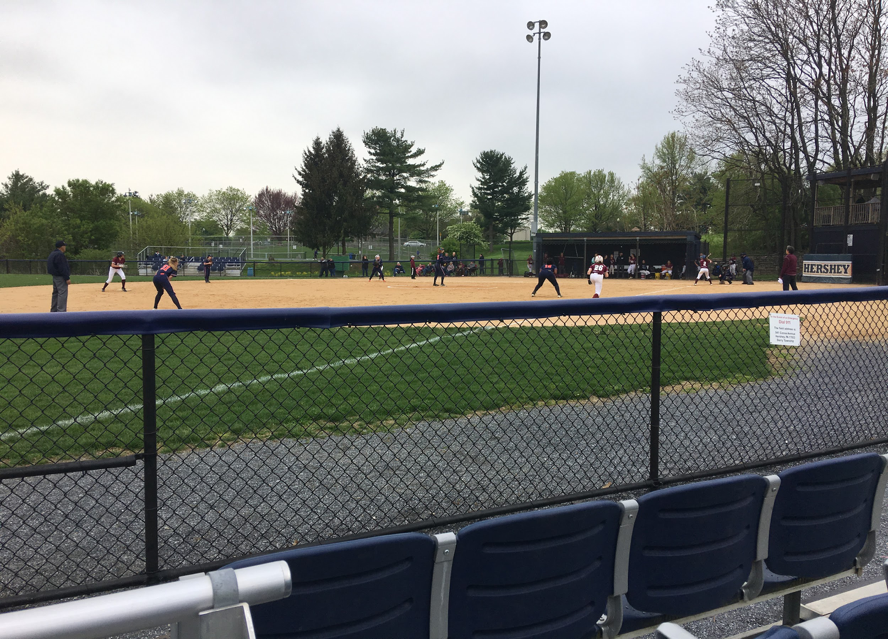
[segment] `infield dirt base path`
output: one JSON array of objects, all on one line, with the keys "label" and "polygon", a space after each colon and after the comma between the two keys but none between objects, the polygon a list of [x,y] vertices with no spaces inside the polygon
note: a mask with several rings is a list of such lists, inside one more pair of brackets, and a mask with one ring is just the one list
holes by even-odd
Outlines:
[{"label": "infield dirt base path", "polygon": [[[516,301],[534,302],[557,299],[554,288],[546,282],[534,298],[529,297],[538,279],[519,277],[447,277],[445,287],[433,287],[432,277],[422,277],[412,281],[407,275],[369,282],[364,278],[265,279],[217,278],[207,284],[201,279],[173,280],[173,287],[184,309],[331,307]],[[115,280],[103,293],[101,283],[81,284],[73,283],[69,288],[68,311],[152,310],[156,291],[151,281],[128,281],[126,293],[121,291],[119,280]],[[764,292],[782,290],[782,286],[774,282],[760,282],[751,287],[737,282],[731,285],[701,283],[694,287],[692,280],[635,280],[607,278],[602,293],[607,298],[626,296]],[[49,312],[52,286],[5,287],[0,294],[0,313]],[[559,278],[559,285],[564,299],[591,298],[595,289],[584,279]],[[800,290],[831,288],[835,284],[799,284]],[[176,308],[165,294],[160,303],[161,310]]]}]

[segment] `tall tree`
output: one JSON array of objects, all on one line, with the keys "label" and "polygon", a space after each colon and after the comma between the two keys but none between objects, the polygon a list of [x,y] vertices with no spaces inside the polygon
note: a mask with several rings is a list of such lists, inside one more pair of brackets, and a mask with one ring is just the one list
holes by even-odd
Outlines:
[{"label": "tall tree", "polygon": [[374,218],[365,205],[365,180],[351,144],[341,130],[337,128],[330,135],[324,144],[318,136],[303,153],[303,161],[294,177],[301,189],[301,201],[296,210],[294,229],[297,238],[303,243],[322,252],[325,257],[330,248],[341,242],[343,253],[347,237],[363,237],[368,231]]},{"label": "tall tree", "polygon": [[677,114],[692,133],[694,146],[707,156],[722,161],[742,161],[744,173],[769,173],[779,184],[784,233],[792,244],[800,245],[798,236],[809,193],[806,177],[827,168],[839,170],[874,164],[884,159],[888,94],[888,69],[884,54],[884,26],[886,6],[881,0],[720,0],[715,4],[716,20],[709,47],[688,65],[679,82]]},{"label": "tall tree", "polygon": [[165,214],[173,216],[183,223],[188,225],[189,231],[200,213],[200,198],[193,192],[178,188],[178,189],[150,196],[149,202]]},{"label": "tall tree", "polygon": [[225,236],[229,236],[239,224],[245,222],[249,225],[249,211],[247,207],[251,206],[252,198],[244,191],[235,187],[229,187],[225,189],[211,190],[201,199],[200,206],[202,213],[217,223]]},{"label": "tall tree", "polygon": [[539,194],[539,216],[544,227],[562,233],[570,233],[582,225],[584,214],[584,185],[580,174],[574,171],[560,173],[543,184]]},{"label": "tall tree", "polygon": [[511,262],[514,233],[528,220],[532,196],[528,189],[528,180],[526,164],[520,171],[516,169],[513,159],[504,153],[494,150],[482,151],[473,164],[479,175],[477,179],[478,185],[471,188],[473,198],[472,207],[478,210],[486,224],[490,225],[492,238],[493,230],[506,234],[509,239],[509,258]]},{"label": "tall tree", "polygon": [[69,253],[75,255],[84,250],[95,249],[110,249],[118,238],[127,215],[127,209],[121,197],[118,196],[113,185],[102,181],[91,182],[86,180],[72,179],[64,186],[54,189],[54,202],[61,229],[65,233]]},{"label": "tall tree", "polygon": [[418,209],[422,206],[422,191],[443,165],[443,161],[429,166],[427,162],[418,160],[425,154],[425,148],[414,148],[415,142],[404,139],[404,130],[388,130],[378,126],[363,134],[363,143],[369,154],[365,167],[369,195],[367,204],[378,214],[388,216],[389,259],[394,259],[394,218]]},{"label": "tall tree", "polygon": [[451,225],[459,222],[459,211],[466,208],[466,203],[455,195],[454,188],[442,180],[439,180],[425,189],[421,196],[421,202],[418,208],[408,217],[408,231],[411,236],[421,239],[437,238],[438,232],[443,235],[446,229]]},{"label": "tall tree", "polygon": [[29,211],[34,205],[48,200],[48,185],[36,180],[32,177],[15,169],[0,187],[0,221],[5,216],[5,212],[14,206],[23,211]]},{"label": "tall tree", "polygon": [[600,169],[593,171],[588,171],[581,176],[581,181],[583,196],[583,218],[582,223],[584,230],[592,232],[601,232],[615,229],[628,199],[628,190],[613,172],[606,172]]},{"label": "tall tree", "polygon": [[654,153],[650,162],[643,158],[641,164],[642,178],[658,195],[655,203],[656,225],[661,230],[669,231],[678,229],[680,224],[679,215],[682,202],[687,198],[695,171],[699,169],[699,161],[686,135],[678,132],[670,132],[655,147]]},{"label": "tall tree", "polygon": [[274,236],[282,236],[287,234],[287,230],[291,223],[291,218],[296,209],[297,197],[287,193],[280,189],[271,189],[266,186],[252,199],[256,217],[267,225],[270,234]]}]

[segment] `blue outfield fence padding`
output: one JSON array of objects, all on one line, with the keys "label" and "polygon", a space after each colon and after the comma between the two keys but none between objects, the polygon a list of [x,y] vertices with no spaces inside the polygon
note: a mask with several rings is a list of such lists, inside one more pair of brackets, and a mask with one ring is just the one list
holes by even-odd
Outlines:
[{"label": "blue outfield fence padding", "polygon": [[[639,490],[888,443],[888,287],[782,292],[358,308],[221,309],[0,315],[0,550],[0,608],[162,580],[222,566],[235,559],[292,547],[398,531],[419,531],[537,507]],[[798,346],[770,343],[770,313],[798,315]]]},{"label": "blue outfield fence padding", "polygon": [[8,338],[36,338],[93,335],[138,335],[206,331],[210,332],[299,328],[331,328],[338,327],[525,320],[570,316],[614,315],[679,311],[699,312],[772,306],[850,302],[879,301],[888,299],[888,288],[875,287],[809,291],[732,294],[654,296],[545,301],[353,307],[321,307],[305,308],[166,310],[87,312],[64,314],[0,314],[0,336]]}]

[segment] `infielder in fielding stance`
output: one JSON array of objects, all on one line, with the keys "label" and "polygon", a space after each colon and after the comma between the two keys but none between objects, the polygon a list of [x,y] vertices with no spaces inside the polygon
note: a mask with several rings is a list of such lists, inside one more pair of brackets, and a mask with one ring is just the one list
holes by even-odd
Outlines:
[{"label": "infielder in fielding stance", "polygon": [[372,270],[368,281],[372,281],[373,277],[376,276],[382,281],[386,281],[383,274],[383,266],[382,261],[379,255],[376,255],[372,266]]},{"label": "infielder in fielding stance", "polygon": [[696,286],[699,280],[704,276],[711,286],[712,283],[709,268],[711,262],[706,255],[701,253],[699,260],[695,262],[699,269],[697,277],[694,284]]},{"label": "infielder in fielding stance", "polygon": [[609,276],[608,270],[603,261],[603,257],[600,255],[596,255],[593,264],[588,270],[590,284],[594,284],[595,288],[595,292],[592,298],[600,298],[604,278]]},{"label": "infielder in fielding stance", "polygon": [[559,298],[561,298],[560,288],[555,275],[555,270],[554,263],[552,258],[547,257],[545,260],[543,265],[540,269],[538,276],[538,283],[533,291],[531,296],[534,297],[545,281],[549,281],[554,287]]},{"label": "infielder in fielding stance", "polygon": [[210,274],[212,269],[213,263],[213,258],[211,254],[207,254],[207,255],[203,261],[205,281],[205,283],[210,283]]},{"label": "infielder in fielding stance", "polygon": [[122,291],[126,293],[125,282],[126,278],[124,270],[125,262],[125,253],[121,251],[117,253],[115,257],[112,259],[107,280],[102,289],[102,293],[112,281],[115,274],[120,275],[122,286]]},{"label": "infielder in fielding stance", "polygon": [[165,290],[179,310],[183,309],[182,308],[172,287],[170,281],[171,278],[177,276],[178,258],[174,257],[170,257],[167,264],[161,267],[154,276],[153,282],[157,291],[154,303],[154,309],[157,309],[160,300]]}]

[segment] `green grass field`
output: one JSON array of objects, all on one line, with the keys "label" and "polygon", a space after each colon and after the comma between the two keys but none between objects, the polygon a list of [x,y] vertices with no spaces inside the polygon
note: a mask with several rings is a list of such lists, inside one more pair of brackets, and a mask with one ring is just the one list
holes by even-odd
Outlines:
[{"label": "green grass field", "polygon": [[[421,421],[558,402],[607,398],[645,390],[649,387],[651,330],[648,324],[627,324],[584,327],[458,328],[401,327],[278,330],[231,333],[183,333],[156,337],[158,446],[165,452],[210,447],[239,440],[318,437],[386,431]],[[99,336],[67,339],[0,340],[0,463],[6,466],[128,454],[142,449],[141,337]],[[737,383],[769,377],[767,320],[752,320],[701,324],[664,324],[662,386],[686,383]]]}]

